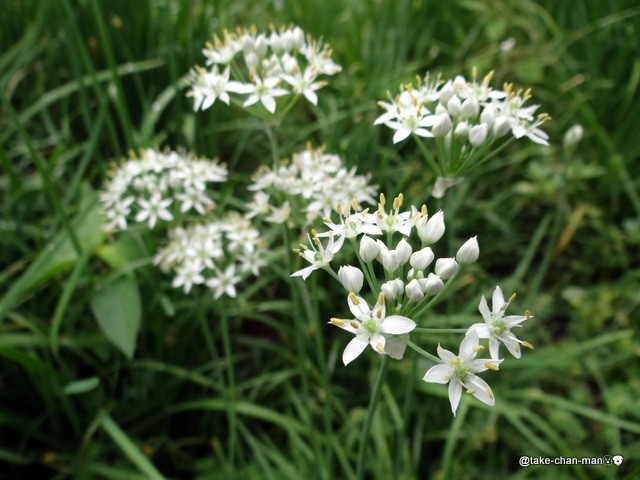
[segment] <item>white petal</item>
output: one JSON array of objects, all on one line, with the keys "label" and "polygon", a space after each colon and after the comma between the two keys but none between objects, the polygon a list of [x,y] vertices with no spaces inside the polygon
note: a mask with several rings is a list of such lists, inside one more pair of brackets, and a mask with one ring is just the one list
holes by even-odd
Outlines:
[{"label": "white petal", "polygon": [[371,310],[368,305],[366,301],[361,297],[357,295],[354,295],[358,303],[357,306],[352,300],[352,296],[350,295],[347,297],[348,301],[349,309],[356,319],[360,319],[368,316]]},{"label": "white petal", "polygon": [[470,326],[466,333],[467,336],[472,331],[477,334],[479,338],[490,338],[491,332],[490,326],[485,323],[478,323]]},{"label": "white petal", "polygon": [[345,366],[349,363],[356,359],[364,350],[367,347],[368,343],[359,337],[355,337],[348,343],[343,353],[342,359]]},{"label": "white petal", "polygon": [[397,315],[393,315],[388,317],[383,320],[381,327],[381,332],[389,334],[402,334],[407,333],[411,331],[416,327],[416,323],[412,320],[406,317]]},{"label": "white petal", "polygon": [[479,306],[479,310],[484,319],[487,323],[491,322],[492,317],[490,312],[488,306],[486,299],[483,295],[482,297]]},{"label": "white petal", "polygon": [[450,381],[450,377],[452,370],[451,366],[444,364],[439,364],[430,368],[423,377],[423,381],[433,383],[445,384]]},{"label": "white petal", "polygon": [[304,280],[315,270],[319,267],[313,266],[306,267],[289,275],[292,277],[301,276]]},{"label": "white petal", "polygon": [[502,340],[505,345],[511,354],[516,358],[520,358],[521,354],[520,341],[513,334],[509,333]]},{"label": "white petal", "polygon": [[491,337],[489,341],[489,347],[490,355],[492,359],[499,359],[499,349],[500,341],[495,337]]},{"label": "white petal", "polygon": [[502,291],[499,286],[497,286],[493,293],[492,302],[493,312],[494,314],[500,311],[501,307],[506,303],[504,299],[504,297]]},{"label": "white petal", "polygon": [[393,337],[388,339],[385,345],[385,352],[391,357],[398,360],[402,359],[406,348],[406,343],[403,337]]},{"label": "white petal", "polygon": [[437,349],[438,356],[447,364],[453,361],[458,357],[450,351],[443,348],[438,344]]},{"label": "white petal", "polygon": [[460,356],[463,357],[475,356],[474,347],[478,346],[479,342],[479,335],[474,331],[470,331],[461,343],[459,353]]},{"label": "white petal", "polygon": [[465,387],[470,390],[474,390],[473,396],[484,403],[490,406],[495,405],[495,398],[491,389],[485,381],[478,377],[474,375],[470,375],[465,382]]},{"label": "white petal", "polygon": [[453,378],[449,384],[448,391],[452,410],[454,417],[455,415],[460,401],[462,390],[462,385],[459,380]]},{"label": "white petal", "polygon": [[270,113],[274,113],[276,108],[276,104],[275,99],[271,96],[265,96],[261,98],[261,101],[264,106]]},{"label": "white petal", "polygon": [[396,132],[393,137],[393,142],[394,144],[399,142],[405,139],[410,135],[411,131],[405,128],[401,128],[396,131]]}]

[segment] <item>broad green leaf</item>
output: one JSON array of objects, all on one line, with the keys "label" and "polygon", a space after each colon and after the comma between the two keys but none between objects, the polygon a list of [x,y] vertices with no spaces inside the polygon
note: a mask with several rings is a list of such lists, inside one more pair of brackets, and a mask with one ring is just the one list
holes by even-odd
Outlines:
[{"label": "broad green leaf", "polygon": [[103,332],[108,339],[129,358],[132,358],[135,350],[136,340],[140,324],[141,314],[141,301],[137,283],[131,278],[120,278],[106,285],[96,293],[91,301],[91,308]]}]

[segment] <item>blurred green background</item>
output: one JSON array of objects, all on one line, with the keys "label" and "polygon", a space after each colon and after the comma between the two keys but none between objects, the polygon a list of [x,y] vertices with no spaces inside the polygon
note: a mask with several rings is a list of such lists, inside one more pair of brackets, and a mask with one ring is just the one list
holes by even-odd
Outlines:
[{"label": "blurred green background", "polygon": [[[281,128],[282,152],[288,155],[313,142],[341,155],[346,164],[370,173],[389,199],[402,190],[408,202],[420,205],[434,180],[411,141],[393,146],[389,129],[372,126],[386,93],[428,71],[450,77],[495,69],[494,86],[507,82],[533,89],[533,100],[554,118],[543,127],[551,134],[551,148],[519,141],[464,184],[451,229],[462,239],[478,233],[482,254],[455,294],[439,308],[435,324],[464,326],[477,321],[477,301],[500,283],[506,295],[519,292],[513,310],[529,309],[535,316],[519,336],[537,346],[519,361],[509,360],[490,381],[499,401],[494,409],[469,401],[453,421],[444,388],[419,381],[426,367],[411,357],[393,365],[373,427],[367,479],[636,478],[640,473],[640,143],[637,117],[640,104],[640,8],[634,0],[510,1],[326,0],[322,1],[4,0],[0,8],[0,365],[0,479],[182,478],[213,479],[351,478],[372,377],[368,369],[380,360],[372,354],[345,369],[338,359],[346,338],[325,325],[344,295],[336,287],[318,291],[325,278],[309,278],[319,293],[319,319],[294,332],[284,270],[267,271],[238,301],[214,305],[209,293],[185,297],[150,265],[154,250],[134,233],[117,237],[117,247],[102,233],[95,199],[109,165],[131,150],[151,146],[183,147],[228,163],[236,197],[245,200],[248,175],[269,157],[268,142],[258,121],[224,104],[195,114],[181,79],[194,64],[204,64],[200,50],[212,34],[240,26],[299,25],[308,33],[329,43],[342,70],[321,92],[318,108],[299,103]],[[141,323],[134,358],[127,358],[106,339],[91,312],[90,301],[99,286],[120,277],[138,293]],[[207,322],[214,328],[208,347],[221,353],[223,340],[217,317],[223,309],[233,320],[236,426],[227,424],[229,393],[224,356],[211,360],[200,326]],[[624,454],[623,467],[558,466],[519,468],[518,456],[599,456]],[[573,148],[563,148],[563,135],[574,123],[584,126],[584,139]],[[241,447],[239,458],[229,458],[225,450],[232,433]],[[331,392],[318,365],[324,357],[330,376]],[[294,349],[292,336],[303,338]],[[279,245],[281,259],[290,254]]]}]

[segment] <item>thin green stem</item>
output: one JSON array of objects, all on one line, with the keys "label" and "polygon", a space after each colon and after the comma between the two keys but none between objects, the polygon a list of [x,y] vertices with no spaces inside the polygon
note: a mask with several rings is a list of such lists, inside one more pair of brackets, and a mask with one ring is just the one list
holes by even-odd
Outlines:
[{"label": "thin green stem", "polygon": [[416,344],[409,340],[407,340],[407,346],[408,346],[422,356],[437,363],[442,363],[441,359],[429,353],[423,349],[416,345]]},{"label": "thin green stem", "polygon": [[364,460],[366,453],[366,449],[369,439],[369,435],[372,423],[377,406],[378,405],[389,364],[389,356],[385,355],[382,359],[376,380],[373,389],[360,440],[360,442],[357,465],[355,480],[362,480],[364,473]]},{"label": "thin green stem", "polygon": [[406,314],[411,318],[415,318],[420,316],[426,312],[439,300],[441,296],[449,290],[451,286],[455,283],[455,279],[459,276],[461,270],[460,266],[453,275],[449,278],[442,291],[437,294],[429,300],[427,296],[411,310]]},{"label": "thin green stem", "polygon": [[280,160],[279,153],[279,146],[276,133],[269,122],[265,122],[265,131],[269,141],[272,158],[272,167],[274,171],[277,169],[278,164]]},{"label": "thin green stem", "polygon": [[230,329],[228,320],[228,316],[224,310],[222,310],[221,317],[221,324],[224,352],[228,367],[227,372],[228,381],[227,390],[227,413],[228,417],[230,434],[229,439],[229,457],[232,469],[234,469],[234,463],[237,457],[237,434],[238,430],[237,423],[237,416],[235,406],[237,399],[233,355],[233,351],[231,347],[230,336]]},{"label": "thin green stem", "polygon": [[438,164],[436,160],[429,150],[428,150],[426,146],[420,137],[416,135],[413,135],[414,138],[424,158],[436,174],[442,176],[442,168]]}]

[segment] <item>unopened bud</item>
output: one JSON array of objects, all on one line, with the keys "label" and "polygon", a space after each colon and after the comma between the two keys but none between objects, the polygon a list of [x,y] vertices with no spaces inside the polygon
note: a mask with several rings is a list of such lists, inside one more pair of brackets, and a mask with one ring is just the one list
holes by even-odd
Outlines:
[{"label": "unopened bud", "polygon": [[417,270],[422,271],[433,261],[434,257],[434,253],[430,247],[426,247],[412,254],[410,260],[410,265]]},{"label": "unopened bud", "polygon": [[387,300],[392,301],[396,300],[400,295],[403,291],[404,287],[404,284],[401,279],[397,278],[393,280],[385,283],[381,287],[382,292]]},{"label": "unopened bud", "polygon": [[469,140],[471,144],[475,147],[480,146],[486,140],[488,132],[488,125],[483,123],[471,128],[469,132]]},{"label": "unopened bud", "polygon": [[359,268],[347,265],[348,266],[341,266],[338,272],[338,276],[342,284],[347,292],[359,293],[362,288],[364,280],[364,276],[362,271]]},{"label": "unopened bud", "polygon": [[434,273],[430,273],[426,279],[420,280],[421,285],[423,288],[425,294],[435,295],[441,292],[444,288],[444,284],[441,278]]},{"label": "unopened bud", "polygon": [[360,241],[360,245],[359,250],[360,256],[364,262],[369,263],[373,261],[378,255],[380,251],[380,248],[376,241],[369,237],[365,235],[363,235]]},{"label": "unopened bud", "polygon": [[584,130],[581,125],[576,124],[571,127],[567,131],[564,136],[563,142],[564,148],[569,148],[575,146],[582,139]]},{"label": "unopened bud", "polygon": [[436,262],[435,268],[434,270],[436,275],[445,280],[449,278],[456,272],[458,268],[458,264],[454,258],[439,258]]},{"label": "unopened bud", "polygon": [[470,264],[476,262],[478,258],[479,254],[479,247],[476,235],[465,242],[459,249],[456,255],[456,260],[461,264]]},{"label": "unopened bud", "polygon": [[416,302],[420,301],[425,296],[418,280],[414,279],[407,284],[405,288],[405,294],[409,300]]},{"label": "unopened bud", "polygon": [[451,131],[452,125],[451,117],[445,113],[437,116],[434,126],[432,128],[432,134],[436,137],[442,137],[447,135]]},{"label": "unopened bud", "polygon": [[406,264],[409,260],[412,254],[412,249],[411,247],[405,238],[402,238],[396,247],[395,251],[396,250],[398,254],[400,265]]},{"label": "unopened bud", "polygon": [[463,102],[461,106],[461,113],[464,118],[469,118],[477,116],[480,108],[478,102],[474,97],[470,97]]},{"label": "unopened bud", "polygon": [[500,137],[508,133],[511,129],[511,124],[512,120],[508,116],[502,115],[497,117],[494,124],[492,129],[493,133],[496,137]]}]

